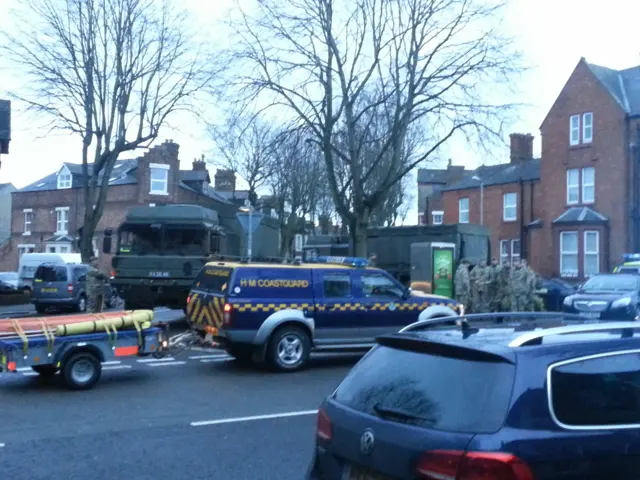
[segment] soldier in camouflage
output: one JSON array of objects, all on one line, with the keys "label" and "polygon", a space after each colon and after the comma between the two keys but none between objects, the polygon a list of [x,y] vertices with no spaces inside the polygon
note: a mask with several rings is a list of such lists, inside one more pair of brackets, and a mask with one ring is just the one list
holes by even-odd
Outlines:
[{"label": "soldier in camouflage", "polygon": [[88,310],[92,313],[98,313],[102,312],[104,303],[105,282],[107,278],[105,274],[100,271],[98,264],[98,260],[96,257],[92,257],[90,263],[90,268],[87,274],[87,281],[86,288],[88,300]]},{"label": "soldier in camouflage", "polygon": [[510,284],[511,266],[508,261],[504,261],[500,269],[499,282],[498,297],[499,295],[500,308],[502,312],[507,312],[511,311],[511,291]]},{"label": "soldier in camouflage", "polygon": [[527,293],[525,299],[525,307],[524,311],[531,312],[535,311],[535,294],[536,290],[537,276],[535,272],[529,267],[527,261],[522,258],[521,263],[523,270],[525,270],[526,274],[525,276]]},{"label": "soldier in camouflage", "polygon": [[470,273],[471,294],[471,304],[473,313],[487,313],[489,309],[487,298],[488,276],[488,269],[485,261],[481,261]]},{"label": "soldier in camouflage", "polygon": [[471,289],[469,273],[469,262],[467,259],[463,259],[455,272],[454,284],[455,290],[455,299],[464,306],[465,312],[469,311],[470,307],[470,299]]},{"label": "soldier in camouflage", "polygon": [[511,311],[520,312],[526,311],[527,307],[529,288],[529,276],[527,270],[523,268],[520,261],[516,259],[513,264],[510,276],[510,285],[511,293],[510,298],[511,306],[510,304]]},{"label": "soldier in camouflage", "polygon": [[493,258],[490,266],[486,268],[488,273],[487,278],[488,282],[487,289],[487,297],[489,309],[490,312],[499,312],[500,310],[501,299],[499,294],[500,280],[500,271],[501,269],[498,263],[497,259]]}]

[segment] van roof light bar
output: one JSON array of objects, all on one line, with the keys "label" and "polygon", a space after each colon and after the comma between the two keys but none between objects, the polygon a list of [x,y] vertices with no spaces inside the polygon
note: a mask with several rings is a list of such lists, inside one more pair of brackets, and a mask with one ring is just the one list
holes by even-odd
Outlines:
[{"label": "van roof light bar", "polygon": [[318,256],[314,263],[319,263],[341,265],[362,268],[369,266],[369,262],[368,259],[361,257],[351,257],[329,256]]}]

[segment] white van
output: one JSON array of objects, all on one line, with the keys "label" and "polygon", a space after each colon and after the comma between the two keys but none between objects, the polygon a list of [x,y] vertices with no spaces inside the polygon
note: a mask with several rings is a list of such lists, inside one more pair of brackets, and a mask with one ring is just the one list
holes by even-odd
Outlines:
[{"label": "white van", "polygon": [[82,264],[81,255],[78,253],[24,253],[20,259],[18,272],[21,282],[27,287],[32,288],[33,278],[36,270],[41,264],[46,263],[55,265],[78,264]]}]

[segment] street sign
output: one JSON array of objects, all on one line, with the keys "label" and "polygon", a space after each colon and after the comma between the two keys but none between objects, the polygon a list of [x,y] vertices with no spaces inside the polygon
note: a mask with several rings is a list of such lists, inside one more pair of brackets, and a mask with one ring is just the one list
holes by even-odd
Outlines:
[{"label": "street sign", "polygon": [[265,214],[253,212],[250,216],[249,212],[240,212],[236,214],[237,218],[244,231],[247,233],[249,232],[249,224],[251,224],[251,232],[254,233],[259,227]]}]

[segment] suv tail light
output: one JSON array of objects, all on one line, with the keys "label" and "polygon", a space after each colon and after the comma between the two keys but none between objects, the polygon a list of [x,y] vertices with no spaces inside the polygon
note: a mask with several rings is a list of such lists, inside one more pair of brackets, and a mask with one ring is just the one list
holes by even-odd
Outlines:
[{"label": "suv tail light", "polygon": [[527,464],[517,457],[511,454],[494,452],[467,452],[459,451],[439,450],[424,453],[416,468],[418,474],[422,479],[445,480],[534,480],[534,476]]},{"label": "suv tail light", "polygon": [[232,305],[226,302],[223,308],[224,314],[224,323],[227,327],[231,324],[232,320]]},{"label": "suv tail light", "polygon": [[190,302],[191,298],[191,294],[189,294],[187,298],[186,302],[187,306]]},{"label": "suv tail light", "polygon": [[74,284],[68,284],[67,291],[68,289],[68,293],[73,293],[74,288],[73,285]]},{"label": "suv tail light", "polygon": [[317,431],[316,433],[318,438],[325,441],[329,441],[332,440],[332,424],[330,419],[326,412],[322,409],[319,409],[317,417]]}]

